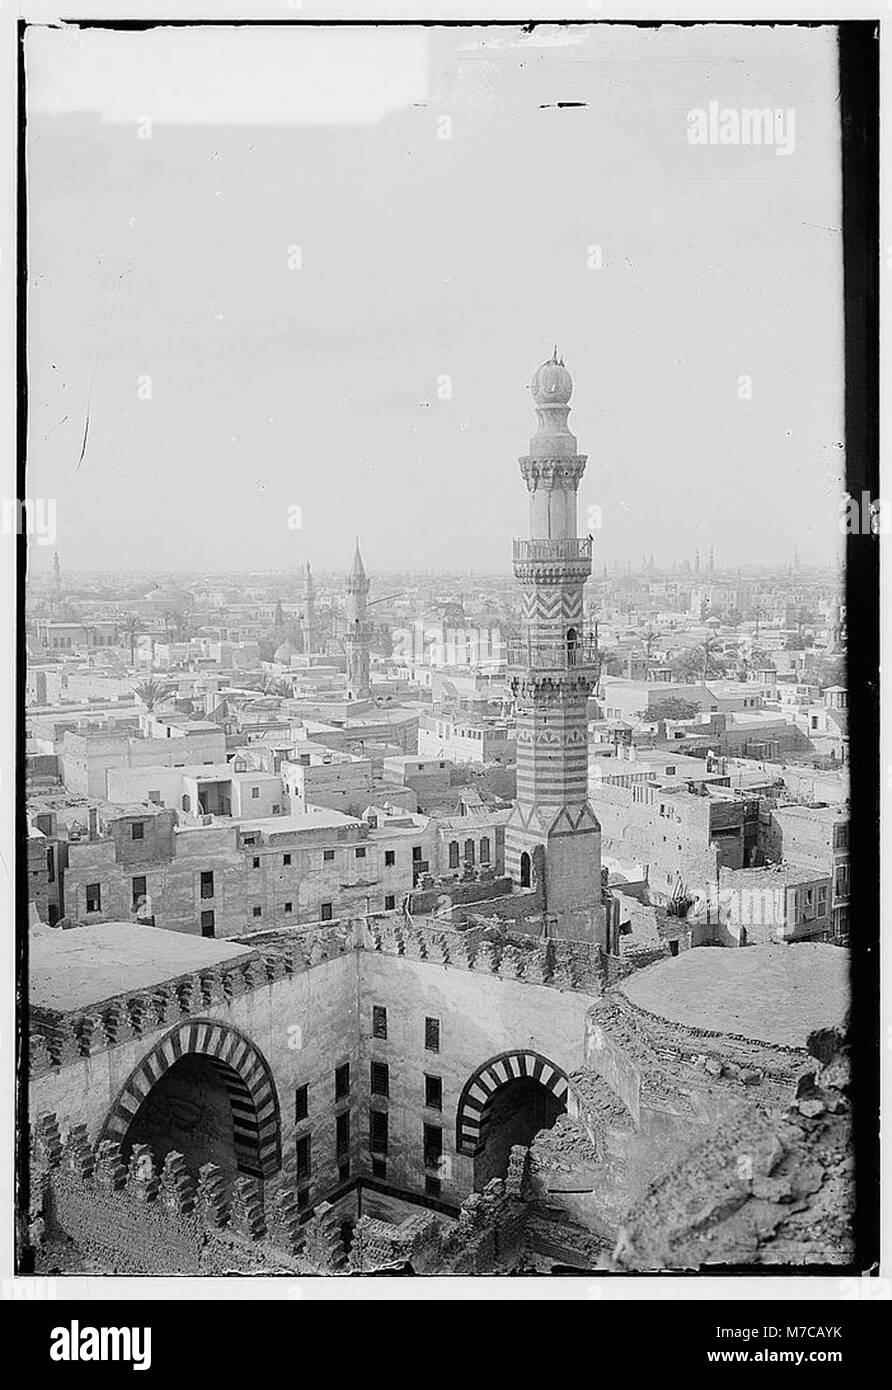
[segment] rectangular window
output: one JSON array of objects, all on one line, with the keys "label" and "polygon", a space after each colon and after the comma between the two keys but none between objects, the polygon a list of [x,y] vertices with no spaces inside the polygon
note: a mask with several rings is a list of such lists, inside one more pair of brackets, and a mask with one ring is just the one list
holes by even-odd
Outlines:
[{"label": "rectangular window", "polygon": [[295,1092],[295,1123],[299,1123],[307,1118],[308,1114],[308,1085],[304,1084],[297,1088]]},{"label": "rectangular window", "polygon": [[435,1076],[425,1075],[425,1106],[431,1109],[442,1111],[442,1078]]},{"label": "rectangular window", "polygon": [[420,862],[422,859],[422,846],[412,846],[412,858],[413,862]]},{"label": "rectangular window", "polygon": [[252,869],[260,869],[260,862],[261,862],[259,857],[253,857],[252,862]]},{"label": "rectangular window", "polygon": [[131,826],[131,838],[135,841],[144,839],[144,823],[140,822],[134,822]]},{"label": "rectangular window", "polygon": [[440,1048],[440,1023],[439,1019],[431,1017],[425,1017],[425,1049],[432,1052],[439,1052]]},{"label": "rectangular window", "polygon": [[441,1180],[426,1173],[425,1178],[425,1195],[430,1197],[439,1198],[441,1193]]},{"label": "rectangular window", "polygon": [[336,1155],[339,1160],[349,1153],[350,1141],[350,1116],[348,1111],[337,1116],[336,1123]]},{"label": "rectangular window", "polygon": [[297,1196],[297,1205],[299,1210],[304,1210],[309,1206],[310,1196],[310,1191],[308,1186],[298,1189]]},{"label": "rectangular window", "polygon": [[200,897],[205,899],[214,897],[214,875],[212,871],[202,871],[200,875]]},{"label": "rectangular window", "polygon": [[393,867],[395,864],[395,851],[389,850],[385,852],[384,861],[386,867]]},{"label": "rectangular window", "polygon": [[383,1006],[373,1006],[372,1011],[372,1036],[379,1039],[387,1039],[387,1009]]},{"label": "rectangular window", "polygon": [[335,856],[335,851],[332,849],[327,849],[323,851],[323,862],[330,862],[334,860]]},{"label": "rectangular window", "polygon": [[285,914],[291,914],[293,909],[293,905],[291,901],[286,901],[284,904],[284,910]]},{"label": "rectangular window", "polygon": [[291,853],[283,853],[283,866],[290,866],[292,862],[292,857]]},{"label": "rectangular window", "polygon": [[260,788],[257,786],[252,786],[251,791],[251,799],[259,799],[260,793]]},{"label": "rectangular window", "polygon": [[215,934],[215,914],[213,910],[203,910],[200,915],[201,934],[204,937],[214,938]]},{"label": "rectangular window", "polygon": [[321,903],[320,910],[320,919],[323,921],[328,921],[333,919],[333,904],[330,902]]},{"label": "rectangular window", "polygon": [[350,1164],[349,1157],[345,1157],[338,1160],[338,1178],[340,1182],[344,1182],[348,1180],[350,1176]]},{"label": "rectangular window", "polygon": [[365,858],[367,852],[365,847],[358,847],[355,851],[355,856],[357,859],[361,859]]},{"label": "rectangular window", "polygon": [[133,911],[136,911],[143,906],[147,895],[147,881],[145,876],[137,876],[132,878],[131,883],[131,906]]},{"label": "rectangular window", "polygon": [[377,1154],[386,1155],[388,1147],[388,1116],[386,1112],[371,1109],[370,1114],[370,1151]]},{"label": "rectangular window", "polygon": [[335,1097],[336,1101],[344,1099],[349,1095],[350,1089],[350,1067],[348,1062],[335,1069]]},{"label": "rectangular window", "polygon": [[86,884],[86,912],[97,912],[101,910],[101,885],[98,883]]},{"label": "rectangular window", "polygon": [[438,1168],[442,1154],[442,1127],[424,1124],[424,1167],[429,1168]]},{"label": "rectangular window", "polygon": [[296,1142],[296,1175],[298,1186],[308,1181],[311,1169],[311,1136],[307,1134],[300,1137]]},{"label": "rectangular window", "polygon": [[254,905],[252,909],[252,914],[255,919],[262,917],[262,907],[259,905]]},{"label": "rectangular window", "polygon": [[371,1089],[371,1094],[385,1097],[389,1096],[389,1069],[388,1064],[372,1061],[370,1065]]},{"label": "rectangular window", "polygon": [[386,1179],[387,1172],[386,1167],[386,1160],[382,1157],[373,1156],[371,1165],[373,1177],[380,1179]]},{"label": "rectangular window", "polygon": [[385,895],[384,904],[385,911],[390,911],[395,909],[395,895]]}]

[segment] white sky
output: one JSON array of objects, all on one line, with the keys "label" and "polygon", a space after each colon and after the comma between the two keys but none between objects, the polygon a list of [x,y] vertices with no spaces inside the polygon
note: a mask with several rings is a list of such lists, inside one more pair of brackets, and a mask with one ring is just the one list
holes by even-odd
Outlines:
[{"label": "white sky", "polygon": [[[833,559],[844,462],[838,96],[834,29],[633,28],[519,31],[504,29],[160,29],[143,33],[32,29],[28,33],[30,496],[57,498],[58,545],[65,568],[279,568],[308,559],[322,569],[348,564],[357,531],[370,569],[508,567],[511,537],[526,532],[526,495],[516,464],[534,424],[527,382],[556,341],[577,383],[570,422],[589,461],[579,507],[602,506],[599,559],[675,558],[714,546],[720,563]],[[713,100],[724,106],[795,108],[796,152],[688,145],[686,113]],[[303,531],[287,529],[288,506],[302,507]],[[752,376],[753,400],[738,400],[740,375]],[[89,398],[91,427],[85,456],[77,466]],[[590,245],[602,247],[603,269],[587,268]],[[436,395],[442,375],[452,377],[452,400]],[[452,139],[437,139],[442,116],[452,118]],[[301,246],[302,269],[287,267],[292,245]],[[151,377],[151,401],[136,394],[142,376]],[[35,565],[48,566],[52,549],[35,548]],[[148,115],[153,137],[137,138]]]}]

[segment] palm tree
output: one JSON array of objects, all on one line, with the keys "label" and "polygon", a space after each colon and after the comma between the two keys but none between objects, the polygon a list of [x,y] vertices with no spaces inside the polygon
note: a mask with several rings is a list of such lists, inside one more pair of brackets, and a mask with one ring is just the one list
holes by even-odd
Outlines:
[{"label": "palm tree", "polygon": [[135,665],[135,656],[136,638],[139,634],[142,627],[142,623],[139,617],[133,613],[127,616],[122,625],[122,630],[126,634],[129,641],[130,655],[130,663],[131,667]]},{"label": "palm tree", "polygon": [[150,713],[170,692],[171,687],[167,684],[157,680],[152,676],[143,681],[135,687],[134,692],[144,705]]}]

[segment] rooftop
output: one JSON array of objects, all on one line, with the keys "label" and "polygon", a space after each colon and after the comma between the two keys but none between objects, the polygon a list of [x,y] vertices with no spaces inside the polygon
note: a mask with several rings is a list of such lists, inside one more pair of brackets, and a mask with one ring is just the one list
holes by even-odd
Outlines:
[{"label": "rooftop", "polygon": [[108,922],[66,930],[52,929],[30,937],[29,998],[30,1005],[64,1013],[97,1005],[120,995],[152,988],[192,972],[213,967],[237,957],[249,957],[250,950],[234,943],[125,922]]},{"label": "rooftop", "polygon": [[633,1004],[680,1025],[751,1038],[768,1044],[805,1049],[808,1035],[817,1028],[842,1026],[849,1004],[849,952],[841,947],[814,943],[799,943],[791,945],[692,949],[636,973],[618,987]]}]

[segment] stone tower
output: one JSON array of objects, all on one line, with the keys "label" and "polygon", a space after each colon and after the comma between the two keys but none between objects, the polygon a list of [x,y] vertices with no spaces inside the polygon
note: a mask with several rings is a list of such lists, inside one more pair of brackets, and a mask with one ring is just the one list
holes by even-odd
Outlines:
[{"label": "stone tower", "polygon": [[371,696],[370,679],[370,661],[369,652],[371,628],[368,618],[368,598],[370,583],[365,571],[357,539],[352,569],[347,578],[346,587],[346,623],[345,645],[347,658],[347,692],[355,699],[367,699]]},{"label": "stone tower", "polygon": [[602,903],[600,826],[588,800],[587,701],[597,676],[595,642],[583,633],[583,589],[592,567],[592,539],[577,536],[577,490],[587,462],[567,424],[573,380],[556,351],[552,359],[539,368],[530,384],[539,423],[527,456],[520,458],[520,468],[530,496],[530,539],[514,541],[514,572],[522,587],[522,641],[512,653],[511,685],[516,704],[517,738],[517,798],[506,829],[506,868],[518,885],[534,887],[541,877],[551,934],[605,944],[605,915]]},{"label": "stone tower", "polygon": [[307,653],[316,651],[315,593],[310,564],[308,561],[305,565],[304,592],[301,621],[301,628],[303,651]]}]

